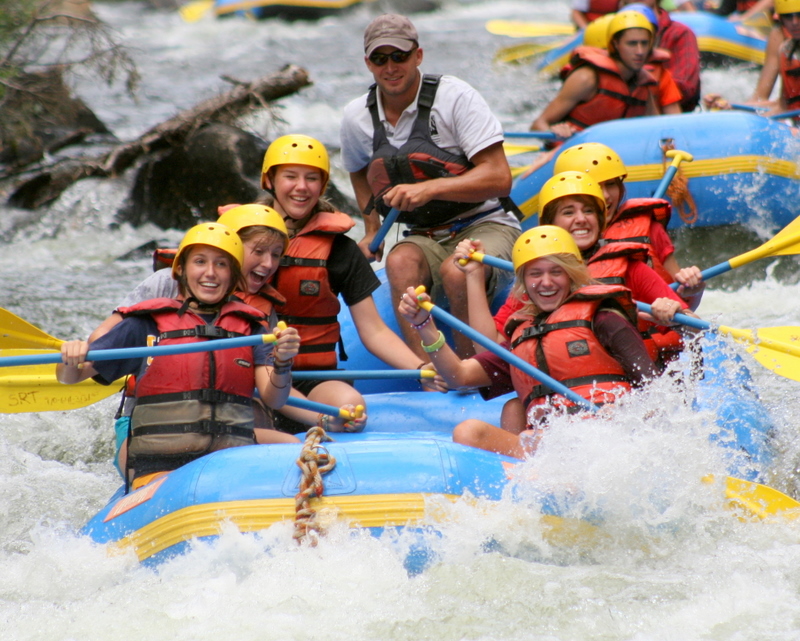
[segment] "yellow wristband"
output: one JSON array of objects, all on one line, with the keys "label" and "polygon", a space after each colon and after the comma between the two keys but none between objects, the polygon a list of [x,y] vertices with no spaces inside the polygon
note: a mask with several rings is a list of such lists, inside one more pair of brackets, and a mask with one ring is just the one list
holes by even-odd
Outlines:
[{"label": "yellow wristband", "polygon": [[430,345],[425,345],[423,341],[421,341],[421,345],[423,349],[426,353],[431,353],[439,351],[445,344],[445,338],[442,332],[440,330],[438,333],[438,337],[435,342]]}]

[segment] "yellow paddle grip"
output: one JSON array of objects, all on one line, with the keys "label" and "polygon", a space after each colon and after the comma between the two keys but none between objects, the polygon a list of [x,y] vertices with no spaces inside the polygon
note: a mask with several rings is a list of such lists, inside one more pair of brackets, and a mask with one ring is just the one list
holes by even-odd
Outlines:
[{"label": "yellow paddle grip", "polygon": [[468,259],[459,259],[459,264],[463,266],[467,264],[468,260],[472,260],[483,263],[484,254],[482,252],[472,251],[470,254]]},{"label": "yellow paddle grip", "polygon": [[415,292],[417,295],[417,300],[419,307],[426,310],[430,312],[434,306],[430,301],[420,301],[420,295],[427,292],[425,286],[421,285],[415,288]]},{"label": "yellow paddle grip", "polygon": [[666,156],[673,159],[671,166],[678,168],[682,161],[690,162],[693,160],[693,156],[688,152],[680,150],[674,149],[666,152]]}]

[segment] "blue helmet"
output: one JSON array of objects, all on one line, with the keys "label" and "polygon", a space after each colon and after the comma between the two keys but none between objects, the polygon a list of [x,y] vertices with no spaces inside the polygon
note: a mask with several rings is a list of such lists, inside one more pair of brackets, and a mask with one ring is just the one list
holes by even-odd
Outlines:
[{"label": "blue helmet", "polygon": [[658,18],[654,10],[645,4],[637,3],[633,3],[624,6],[622,9],[626,11],[630,10],[639,12],[646,17],[649,22],[653,25],[657,33],[659,25]]}]

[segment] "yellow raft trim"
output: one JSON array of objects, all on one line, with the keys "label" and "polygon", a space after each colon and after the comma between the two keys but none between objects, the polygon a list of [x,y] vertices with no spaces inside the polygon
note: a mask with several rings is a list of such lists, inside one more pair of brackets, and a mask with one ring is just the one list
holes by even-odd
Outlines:
[{"label": "yellow raft trim", "polygon": [[[128,535],[111,546],[113,552],[134,548],[140,562],[174,545],[198,537],[220,535],[222,523],[232,522],[242,532],[260,531],[282,521],[293,521],[295,514],[295,502],[293,498],[210,503],[183,508],[158,519]],[[338,518],[348,521],[350,527],[391,527],[419,523],[426,512],[425,497],[442,496],[452,501],[459,499],[456,495],[429,495],[417,493],[413,494],[399,494],[323,497],[312,502],[317,511],[327,510],[335,513]]]},{"label": "yellow raft trim", "polygon": [[[184,508],[160,518],[108,546],[109,553],[118,554],[133,549],[139,560],[143,561],[177,544],[201,537],[220,535],[224,523],[233,523],[242,533],[260,531],[282,521],[293,521],[295,513],[294,498],[210,503]],[[413,493],[376,495],[322,497],[313,501],[314,508],[325,521],[337,519],[347,522],[350,528],[381,528],[411,526],[441,522],[449,518],[433,500],[444,499],[454,503],[466,497],[455,495]],[[599,527],[582,520],[542,514],[543,536],[550,544],[573,547],[577,545],[593,545],[604,539]]]},{"label": "yellow raft trim", "polygon": [[707,36],[701,36],[697,38],[699,50],[706,53],[714,53],[749,62],[753,62],[758,64],[763,65],[765,58],[765,51],[754,47],[735,43],[728,40]]},{"label": "yellow raft trim", "polygon": [[[789,179],[800,180],[800,165],[796,162],[778,159],[767,156],[748,155],[698,160],[681,165],[681,172],[687,178],[709,177],[732,174],[747,173],[765,174]],[[628,174],[626,179],[627,183],[644,181],[661,180],[664,174],[664,166],[660,163],[627,166]],[[524,219],[538,214],[538,194],[518,206],[524,215]]]},{"label": "yellow raft trim", "polygon": [[373,0],[337,0],[333,1],[315,0],[244,0],[244,1],[215,8],[216,15],[222,15],[239,11],[276,6],[316,8],[320,8],[343,9],[362,2],[368,2]]}]

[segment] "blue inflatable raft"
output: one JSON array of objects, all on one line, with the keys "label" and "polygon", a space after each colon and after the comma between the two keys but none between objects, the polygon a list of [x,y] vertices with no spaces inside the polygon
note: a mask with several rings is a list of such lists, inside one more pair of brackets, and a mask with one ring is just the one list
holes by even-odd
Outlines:
[{"label": "blue inflatable raft", "polygon": [[251,18],[260,19],[277,17],[292,20],[312,20],[338,13],[353,6],[373,0],[216,0],[213,9],[216,15],[220,17],[236,14],[244,15]]},{"label": "blue inflatable raft", "polygon": [[[452,443],[451,434],[455,424],[466,418],[477,418],[497,425],[506,396],[485,403],[477,393],[450,393],[446,395],[416,391],[386,391],[399,386],[392,380],[358,385],[366,394],[369,422],[364,434],[333,434],[333,442],[325,445],[337,465],[324,477],[324,495],[311,501],[315,510],[355,528],[380,535],[390,529],[412,534],[413,546],[401,548],[408,571],[416,573],[435,561],[434,546],[443,513],[434,506],[467,496],[489,501],[515,500],[518,480],[513,479],[516,460]],[[154,564],[186,550],[193,540],[217,537],[230,522],[243,532],[255,532],[294,521],[301,474],[297,464],[301,445],[256,445],[215,452],[172,472],[125,496],[122,487],[82,531],[95,541],[123,550],[133,549],[141,561]],[[703,341],[703,380],[699,381],[693,409],[717,420],[709,428],[711,439],[726,451],[727,473],[741,480],[728,480],[746,488],[749,482],[758,481],[771,456],[768,440],[771,421],[758,399],[748,372],[738,357],[730,357],[724,341],[709,334]],[[579,489],[556,495],[548,487],[537,490],[535,481],[525,480],[523,500],[536,512],[553,544],[571,545],[576,541],[589,544],[603,521],[603,513],[581,506]],[[345,311],[341,318],[349,354],[346,369],[369,369],[377,365],[355,336],[350,317]],[[381,316],[393,320],[386,283],[375,294]]]},{"label": "blue inflatable raft", "polygon": [[[587,142],[604,143],[619,153],[629,171],[625,183],[628,197],[645,197],[653,194],[665,172],[664,145],[691,153],[694,161],[681,164],[681,172],[687,179],[688,197],[682,202],[674,202],[675,210],[668,227],[744,224],[757,220],[762,228],[779,229],[797,217],[797,197],[800,192],[800,141],[795,130],[785,124],[746,112],[728,111],[623,119],[597,124],[573,136],[564,143],[564,148]],[[530,175],[515,182],[510,196],[526,216],[526,225],[537,224],[538,194],[544,182],[553,175],[554,159]]]},{"label": "blue inflatable raft", "polygon": [[[673,12],[669,15],[674,21],[683,23],[695,33],[701,55],[701,59],[704,64],[712,64],[724,62],[748,62],[760,65],[764,62],[766,46],[766,36],[758,30],[713,14],[704,12]],[[535,65],[540,72],[547,75],[556,76],[569,60],[572,50],[583,43],[583,31],[579,31],[536,59]]]}]

